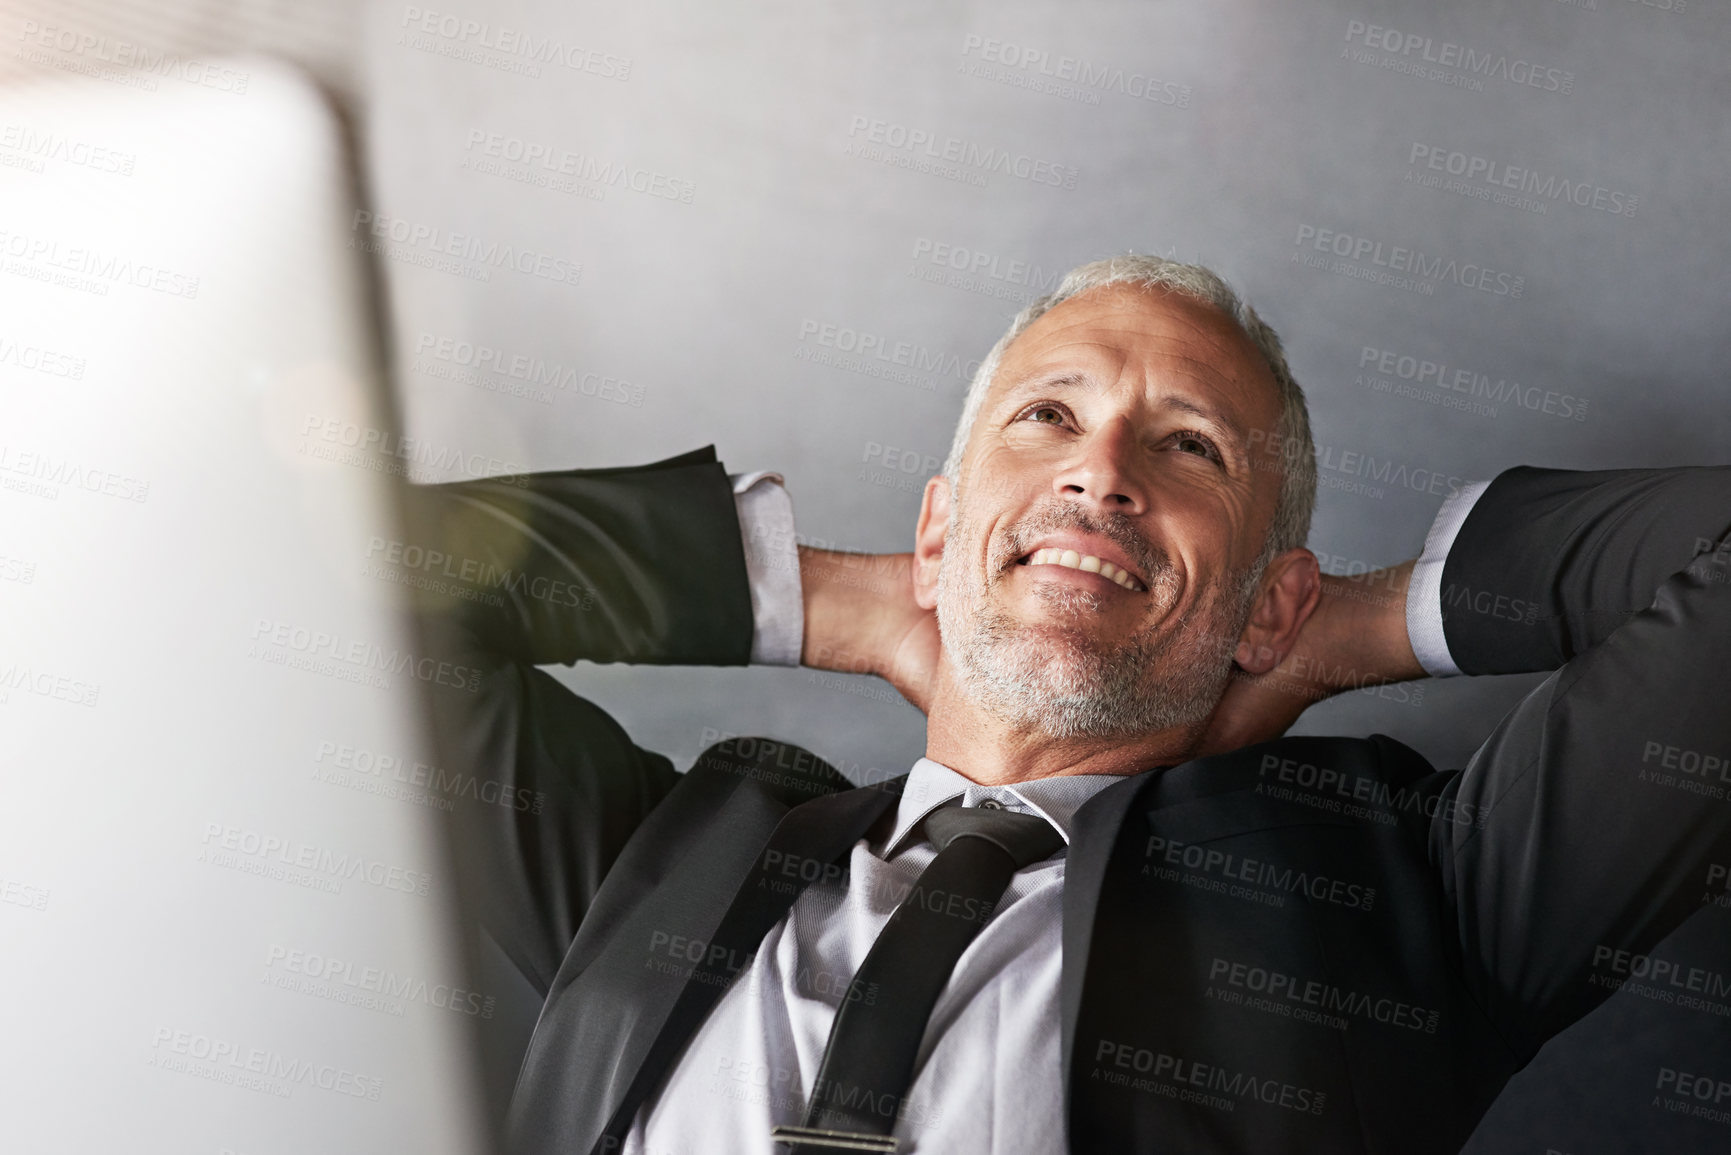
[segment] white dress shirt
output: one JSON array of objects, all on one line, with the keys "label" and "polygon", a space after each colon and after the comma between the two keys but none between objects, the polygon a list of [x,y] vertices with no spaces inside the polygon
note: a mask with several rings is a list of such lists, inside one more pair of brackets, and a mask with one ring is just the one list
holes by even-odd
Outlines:
[{"label": "white dress shirt", "polygon": [[[719,1000],[668,1077],[639,1111],[623,1148],[625,1155],[781,1155],[769,1132],[777,1124],[799,1124],[841,998],[892,912],[936,853],[918,824],[932,809],[949,804],[976,806],[991,798],[1007,809],[1045,817],[1063,836],[1067,848],[1016,873],[992,917],[960,957],[930,1016],[904,1109],[891,1134],[904,1141],[903,1151],[947,1155],[1015,1155],[1065,1151],[1059,1008],[1063,882],[1067,850],[1076,812],[1116,776],[1061,776],[1001,787],[985,787],[923,757],[913,767],[887,844],[855,843],[846,883],[812,883]],[[802,643],[803,614],[790,499],[776,474],[756,473],[733,477],[756,622],[752,652],[754,662],[797,665]],[[1442,636],[1441,575],[1448,550],[1487,483],[1475,483],[1448,499],[1435,519],[1410,584],[1406,614],[1409,636],[1424,669],[1440,677],[1459,673]]]},{"label": "white dress shirt", "polygon": [[[810,884],[718,1002],[670,1076],[643,1106],[623,1148],[627,1155],[786,1155],[769,1137],[772,1125],[799,1124],[842,996],[888,918],[936,853],[919,823],[932,810],[949,803],[975,807],[991,798],[1007,809],[1046,818],[1068,842],[1075,814],[1089,798],[1120,779],[1106,775],[1059,776],[1005,787],[981,786],[935,762],[922,758],[911,771],[887,844],[855,843],[847,883]],[[931,1014],[904,1109],[891,1134],[908,1142],[902,1150],[948,1155],[1014,1155],[1065,1150],[1059,1031],[1062,889],[1066,852],[1016,872],[990,920],[961,955]]]}]

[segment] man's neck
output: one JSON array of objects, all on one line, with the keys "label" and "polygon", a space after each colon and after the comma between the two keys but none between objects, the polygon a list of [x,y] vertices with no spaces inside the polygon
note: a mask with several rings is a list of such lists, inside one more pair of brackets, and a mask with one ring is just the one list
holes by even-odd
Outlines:
[{"label": "man's neck", "polygon": [[1175,765],[1192,757],[1201,737],[1205,722],[1121,739],[1082,738],[1060,739],[1041,732],[1016,728],[980,707],[962,692],[949,669],[940,670],[928,717],[926,756],[981,785],[1003,785],[1063,775],[1130,775],[1158,766]]}]

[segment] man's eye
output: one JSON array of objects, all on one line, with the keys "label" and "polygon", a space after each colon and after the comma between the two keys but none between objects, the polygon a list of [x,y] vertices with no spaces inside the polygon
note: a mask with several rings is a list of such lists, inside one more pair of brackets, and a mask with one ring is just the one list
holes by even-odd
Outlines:
[{"label": "man's eye", "polygon": [[1062,425],[1066,423],[1067,413],[1062,407],[1050,404],[1040,404],[1028,407],[1021,415],[1021,419],[1052,425]]},{"label": "man's eye", "polygon": [[1172,443],[1183,452],[1190,453],[1216,461],[1220,461],[1220,454],[1212,442],[1202,435],[1190,432],[1182,432],[1172,435]]}]

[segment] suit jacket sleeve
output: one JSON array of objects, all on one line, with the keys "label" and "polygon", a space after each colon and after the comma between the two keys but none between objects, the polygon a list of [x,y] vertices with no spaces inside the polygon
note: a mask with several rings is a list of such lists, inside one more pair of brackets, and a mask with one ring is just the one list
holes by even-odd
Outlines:
[{"label": "suit jacket sleeve", "polygon": [[452,812],[460,871],[487,932],[543,996],[602,881],[630,835],[679,779],[667,758],[636,746],[614,719],[535,666],[575,661],[745,665],[752,650],[753,616],[733,490],[710,449],[642,468],[556,472],[410,488],[405,539],[382,547],[374,561],[412,575],[428,643],[453,654],[463,669],[477,672],[462,687],[439,687],[433,713],[440,754],[456,763],[451,781],[478,784],[474,798],[459,792]]},{"label": "suit jacket sleeve", "polygon": [[736,508],[729,480],[711,448],[640,468],[552,472],[412,488],[410,521],[418,546],[443,552],[435,565],[426,553],[418,564],[437,585],[423,601],[426,608],[450,617],[483,650],[532,665],[581,661],[675,664],[745,664],[751,653],[753,618]]},{"label": "suit jacket sleeve", "polygon": [[1731,555],[1716,546],[1731,525],[1731,468],[1582,472],[1517,468],[1500,475],[1473,506],[1446,557],[1440,591],[1448,652],[1467,674],[1555,671],[1504,718],[1450,787],[1459,805],[1438,809],[1429,846],[1456,922],[1463,974],[1510,1045],[1525,1057],[1609,995],[1612,952],[1648,950],[1699,906],[1709,866],[1731,853],[1731,708],[1720,674],[1731,645]]}]

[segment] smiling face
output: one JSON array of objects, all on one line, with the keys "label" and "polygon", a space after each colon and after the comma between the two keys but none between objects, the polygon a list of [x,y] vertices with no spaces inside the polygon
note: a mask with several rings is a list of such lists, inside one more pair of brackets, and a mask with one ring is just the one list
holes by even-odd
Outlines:
[{"label": "smiling face", "polygon": [[1007,348],[973,426],[954,495],[943,478],[933,481],[921,524],[922,549],[939,561],[935,598],[946,662],[973,703],[1018,731],[1056,738],[1120,738],[1202,723],[1218,701],[1256,600],[1259,557],[1275,510],[1280,472],[1254,466],[1252,430],[1274,430],[1279,414],[1278,387],[1260,354],[1230,319],[1211,307],[1168,291],[1111,285],[1068,299],[1039,318]]}]

